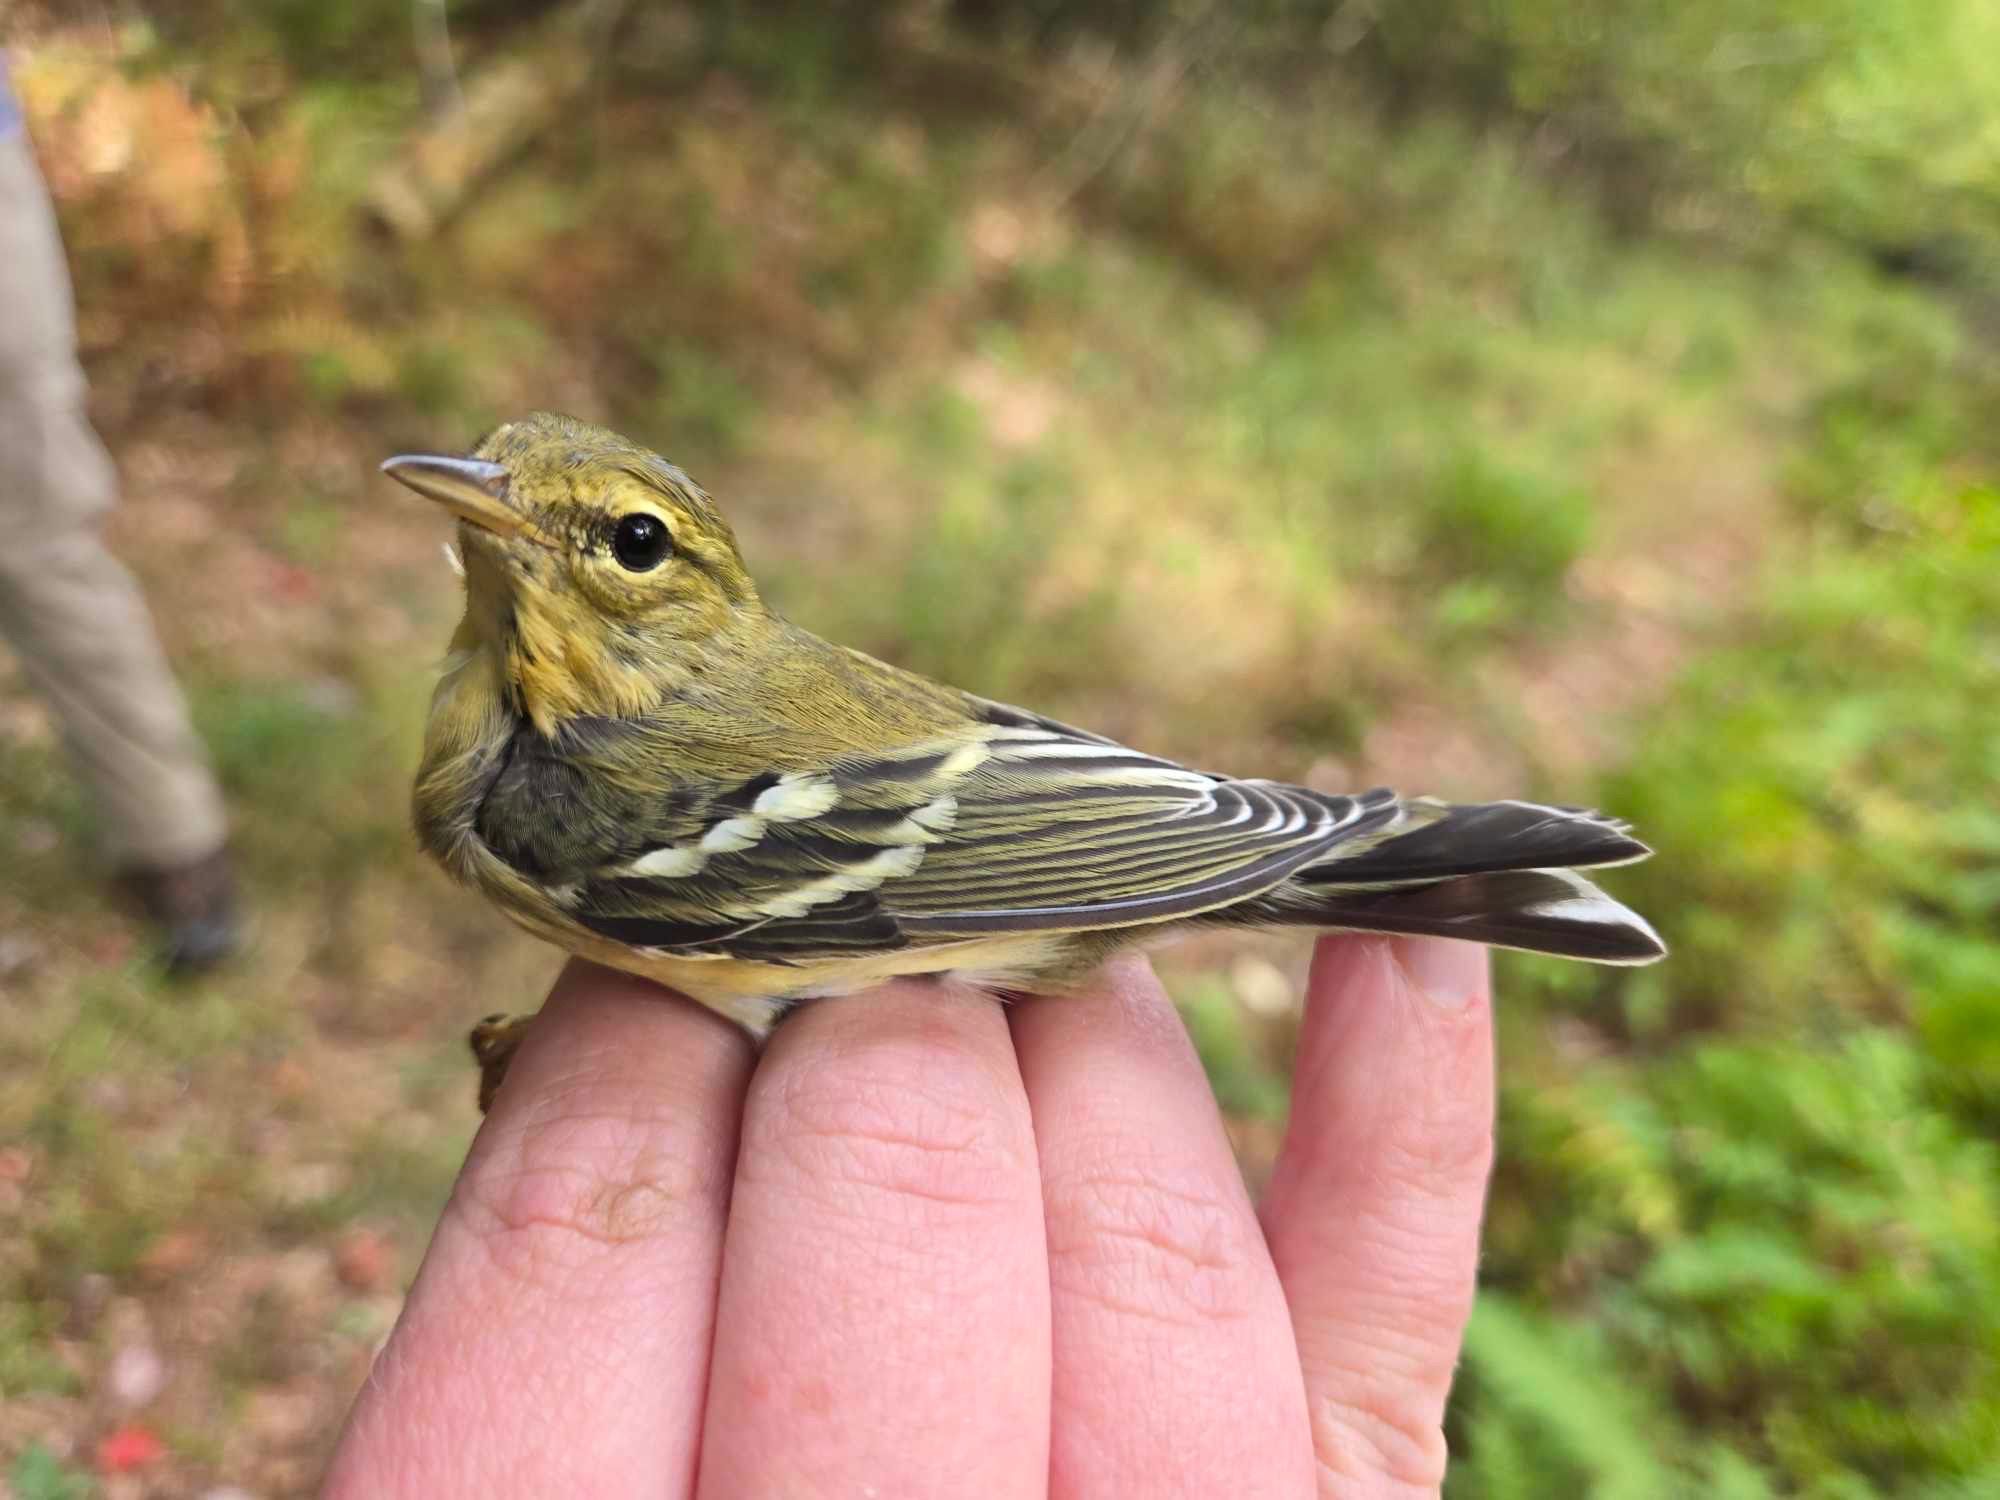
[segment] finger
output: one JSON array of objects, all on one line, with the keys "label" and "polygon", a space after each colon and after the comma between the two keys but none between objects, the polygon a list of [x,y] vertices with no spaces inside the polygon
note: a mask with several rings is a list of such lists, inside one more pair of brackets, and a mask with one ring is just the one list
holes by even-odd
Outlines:
[{"label": "finger", "polygon": [[1445,1465],[1442,1416],[1474,1291],[1479,1225],[1492,1154],[1493,1068],[1486,953],[1476,945],[1443,940],[1340,937],[1323,940],[1315,957],[1294,1080],[1292,1118],[1262,1210],[1272,1251],[1289,1299],[1307,1386],[1323,1495],[1381,1497],[1437,1494]]},{"label": "finger", "polygon": [[1282,1290],[1198,1059],[1167,997],[1142,959],[1116,963],[1084,994],[1026,1000],[1010,1016],[1035,1123],[1047,1223],[1053,1340],[1050,1492],[1053,1497],[1296,1496],[1311,1491],[1312,1452],[1298,1358]]},{"label": "finger", "polygon": [[740,1107],[753,1056],[747,1037],[722,1018],[633,977],[573,961],[523,1043],[460,1175],[398,1324],[358,1401],[336,1455],[326,1493],[337,1497],[595,1494],[685,1496],[693,1492],[704,1386]]},{"label": "finger", "polygon": [[999,1003],[951,982],[899,981],[870,994],[812,1005],[779,1028],[753,1081],[746,1107],[722,1282],[699,1488],[703,1496],[953,1495],[972,1485],[981,1496],[1042,1495],[1047,1466],[1049,1326],[1047,1264],[1031,1120]]}]

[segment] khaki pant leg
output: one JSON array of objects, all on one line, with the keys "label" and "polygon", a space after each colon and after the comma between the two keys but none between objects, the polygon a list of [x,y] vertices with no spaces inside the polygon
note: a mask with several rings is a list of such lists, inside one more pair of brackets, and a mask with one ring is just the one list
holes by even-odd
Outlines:
[{"label": "khaki pant leg", "polygon": [[221,801],[138,589],[88,522],[51,537],[0,542],[0,630],[18,652],[32,685],[55,710],[80,771],[98,800],[99,819],[110,852],[120,863],[168,867],[192,862],[222,847],[226,831]]},{"label": "khaki pant leg", "polygon": [[110,462],[84,414],[84,381],[75,357],[71,291],[50,204],[23,135],[0,137],[0,632],[20,655],[30,680],[53,706],[84,777],[99,800],[102,826],[114,857],[136,864],[175,865],[219,849],[226,832],[220,799],[136,586],[99,537],[96,519],[116,494]]}]

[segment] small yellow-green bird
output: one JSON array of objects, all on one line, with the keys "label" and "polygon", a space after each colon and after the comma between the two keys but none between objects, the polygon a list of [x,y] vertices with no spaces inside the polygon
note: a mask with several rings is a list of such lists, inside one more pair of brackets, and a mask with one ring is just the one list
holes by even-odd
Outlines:
[{"label": "small yellow-green bird", "polygon": [[[1121,946],[1201,926],[1336,928],[1452,937],[1618,965],[1652,962],[1666,951],[1650,925],[1573,870],[1635,862],[1650,852],[1617,822],[1586,810],[1516,800],[1457,806],[1378,789],[1351,796],[1201,772],[898,669],[790,624],[761,602],[724,516],[681,469],[614,433],[544,412],[498,427],[468,456],[391,457],[382,470],[456,515],[467,605],[434,697],[414,799],[420,840],[453,876],[489,896],[524,927],[570,951],[663,982],[763,1035],[797,1001],[851,991],[895,975],[946,973],[997,991],[1060,991]],[[522,1024],[494,1018],[473,1039],[494,1088]]]}]

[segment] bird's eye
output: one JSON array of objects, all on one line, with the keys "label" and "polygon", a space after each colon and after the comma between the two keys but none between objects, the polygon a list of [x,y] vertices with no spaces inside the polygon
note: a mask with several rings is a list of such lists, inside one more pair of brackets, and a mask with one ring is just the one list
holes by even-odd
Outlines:
[{"label": "bird's eye", "polygon": [[665,523],[659,517],[643,512],[635,512],[624,517],[618,522],[612,538],[612,550],[617,560],[625,569],[635,572],[649,571],[659,565],[671,550],[671,536]]}]

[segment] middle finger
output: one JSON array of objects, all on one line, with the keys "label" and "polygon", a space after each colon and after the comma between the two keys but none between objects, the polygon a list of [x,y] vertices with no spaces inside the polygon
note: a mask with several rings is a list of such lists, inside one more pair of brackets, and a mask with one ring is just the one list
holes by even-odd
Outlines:
[{"label": "middle finger", "polygon": [[982,1497],[1044,1494],[1049,1420],[1049,1299],[1041,1194],[1030,1115],[1004,1016],[992,998],[947,982],[898,981],[866,995],[815,1004],[780,1027],[753,1079],[746,1107],[722,1279],[699,1487],[702,1496],[961,1493],[972,1476]]},{"label": "middle finger", "polygon": [[1283,1292],[1200,1064],[1171,1004],[1143,959],[1114,963],[1081,994],[1025,1000],[1011,1017],[1023,1073],[1030,1092],[1041,1158],[1053,1287],[1054,1416],[1050,1489],[1057,1500],[1133,1496],[1299,1496],[1312,1489],[1311,1449],[1303,1381]]}]

